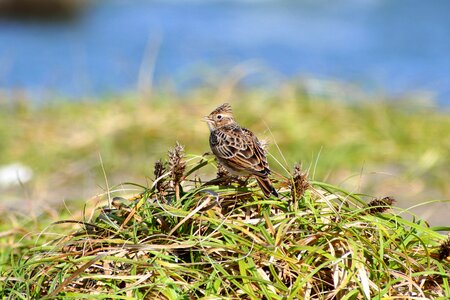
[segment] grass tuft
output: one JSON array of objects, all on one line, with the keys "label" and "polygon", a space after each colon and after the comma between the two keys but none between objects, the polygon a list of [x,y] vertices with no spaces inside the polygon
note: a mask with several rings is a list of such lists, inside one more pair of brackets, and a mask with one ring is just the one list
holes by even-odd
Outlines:
[{"label": "grass tuft", "polygon": [[[42,239],[17,251],[9,259],[2,256],[0,295],[7,298],[78,299],[199,299],[361,299],[389,297],[412,297],[432,299],[450,295],[450,267],[448,260],[449,240],[443,235],[431,229],[421,220],[409,221],[386,209],[394,209],[392,199],[388,197],[366,204],[364,196],[350,193],[329,184],[307,180],[307,176],[297,164],[290,179],[273,180],[281,197],[265,199],[253,180],[243,184],[234,183],[222,186],[203,184],[199,177],[205,167],[209,167],[213,160],[205,156],[186,159],[182,146],[178,145],[169,152],[168,170],[162,160],[155,163],[155,180],[150,187],[139,187],[139,192],[126,198],[113,194],[112,206],[107,205],[108,194],[92,215],[81,221],[61,221],[53,226],[72,225],[63,236]],[[170,177],[172,184],[165,184]]]}]

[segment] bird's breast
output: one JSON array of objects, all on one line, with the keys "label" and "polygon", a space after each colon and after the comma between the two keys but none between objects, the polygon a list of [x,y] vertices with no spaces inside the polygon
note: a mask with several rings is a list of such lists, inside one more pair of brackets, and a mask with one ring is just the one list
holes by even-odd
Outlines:
[{"label": "bird's breast", "polygon": [[216,131],[212,131],[214,132],[211,132],[209,140],[211,146],[214,146],[218,144],[219,140],[218,136]]}]

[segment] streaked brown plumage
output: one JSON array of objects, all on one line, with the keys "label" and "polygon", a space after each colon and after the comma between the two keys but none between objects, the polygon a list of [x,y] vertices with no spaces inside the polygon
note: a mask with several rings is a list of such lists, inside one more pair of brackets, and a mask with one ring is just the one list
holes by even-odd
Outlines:
[{"label": "streaked brown plumage", "polygon": [[218,107],[205,118],[210,130],[210,146],[218,161],[221,164],[232,174],[242,176],[253,176],[257,181],[266,198],[272,195],[279,196],[268,177],[270,170],[264,151],[258,139],[250,130],[240,127],[234,119],[230,105],[226,103]]}]

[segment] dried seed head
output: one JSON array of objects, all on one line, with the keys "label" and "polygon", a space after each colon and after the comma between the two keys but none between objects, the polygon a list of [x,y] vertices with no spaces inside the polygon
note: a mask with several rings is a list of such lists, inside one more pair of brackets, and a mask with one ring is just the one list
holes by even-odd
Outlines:
[{"label": "dried seed head", "polygon": [[368,205],[370,208],[368,211],[369,214],[382,213],[386,211],[391,208],[392,205],[396,202],[394,198],[388,196],[381,199],[377,198],[368,203]]},{"label": "dried seed head", "polygon": [[450,256],[450,234],[449,236],[445,242],[440,245],[439,250],[439,259],[442,260],[448,259],[446,258]]},{"label": "dried seed head", "polygon": [[155,162],[154,168],[154,172],[155,178],[156,179],[160,177],[165,173],[166,169],[166,168],[160,158],[159,160]]},{"label": "dried seed head", "polygon": [[298,199],[302,197],[307,189],[310,187],[310,183],[309,183],[307,178],[308,174],[306,172],[302,172],[300,164],[295,164],[294,169],[292,180],[291,188],[291,192],[293,199]]},{"label": "dried seed head", "polygon": [[166,165],[160,160],[159,160],[155,162],[154,168],[154,172],[155,180],[158,180],[156,183],[156,185],[155,187],[158,192],[163,192],[167,187],[167,185],[166,178],[157,179],[164,175],[167,171]]},{"label": "dried seed head", "polygon": [[169,150],[168,154],[169,158],[169,166],[171,174],[172,179],[174,186],[178,185],[183,179],[183,177],[186,167],[186,163],[184,159],[184,147],[182,146],[177,142],[175,147]]}]

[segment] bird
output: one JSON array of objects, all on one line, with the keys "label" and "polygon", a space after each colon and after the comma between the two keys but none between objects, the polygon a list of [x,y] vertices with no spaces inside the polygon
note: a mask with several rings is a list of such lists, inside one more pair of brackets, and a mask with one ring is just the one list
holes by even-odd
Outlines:
[{"label": "bird", "polygon": [[260,142],[254,133],[248,129],[242,127],[235,121],[230,104],[224,103],[213,110],[209,115],[203,118],[207,122],[210,132],[209,142],[210,147],[218,162],[229,172],[233,175],[241,176],[254,177],[262,191],[267,199],[270,195],[279,196],[276,190],[273,186],[269,177],[271,173],[264,150]]}]

